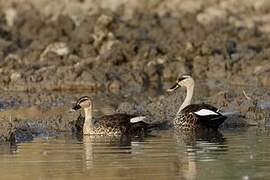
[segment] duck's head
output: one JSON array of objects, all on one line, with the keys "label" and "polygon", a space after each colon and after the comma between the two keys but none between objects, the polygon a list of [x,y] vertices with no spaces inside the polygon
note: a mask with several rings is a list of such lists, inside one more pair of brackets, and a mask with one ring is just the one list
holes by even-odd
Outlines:
[{"label": "duck's head", "polygon": [[176,82],[171,88],[167,89],[167,92],[171,92],[176,90],[178,88],[182,86],[185,87],[193,86],[194,85],[194,81],[192,77],[190,75],[184,74],[180,76],[179,76],[176,81]]},{"label": "duck's head", "polygon": [[90,97],[86,96],[83,96],[79,98],[74,105],[72,109],[74,110],[78,110],[82,108],[84,109],[87,108],[92,108],[92,103]]}]

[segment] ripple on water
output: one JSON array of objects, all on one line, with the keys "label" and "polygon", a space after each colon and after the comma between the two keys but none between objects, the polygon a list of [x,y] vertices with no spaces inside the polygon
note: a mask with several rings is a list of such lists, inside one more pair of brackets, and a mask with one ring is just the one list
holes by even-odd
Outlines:
[{"label": "ripple on water", "polygon": [[53,178],[62,179],[83,179],[91,177],[91,179],[199,179],[241,179],[245,177],[262,179],[270,175],[270,155],[269,151],[270,145],[270,139],[267,132],[262,132],[258,133],[253,129],[247,129],[245,130],[226,130],[216,138],[211,137],[210,139],[203,137],[190,138],[176,136],[173,131],[165,131],[155,132],[153,136],[142,139],[143,140],[122,141],[116,138],[95,138],[85,137],[79,140],[69,135],[63,135],[53,138],[47,138],[39,137],[30,142],[18,144],[16,147],[7,145],[0,145],[0,170],[2,178],[9,179],[49,179]]}]

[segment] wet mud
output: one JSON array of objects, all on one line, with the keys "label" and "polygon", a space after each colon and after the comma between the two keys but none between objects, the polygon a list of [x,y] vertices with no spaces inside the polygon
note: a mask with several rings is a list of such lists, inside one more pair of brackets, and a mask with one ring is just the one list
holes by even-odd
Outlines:
[{"label": "wet mud", "polygon": [[[134,92],[156,91],[162,94],[163,90],[181,73],[190,73],[200,83],[212,83],[212,87],[220,87],[214,93],[201,97],[195,98],[199,101],[207,101],[228,111],[235,110],[240,113],[223,126],[270,125],[269,118],[269,107],[270,67],[269,59],[270,55],[270,23],[269,19],[270,2],[261,0],[237,2],[230,0],[223,1],[207,0],[192,1],[188,0],[158,1],[137,0],[127,4],[124,0],[78,1],[74,0],[68,1],[61,0],[56,2],[45,0],[38,1],[12,0],[10,1],[0,1],[1,6],[0,11],[0,88],[2,92],[0,104],[1,109],[29,107],[42,104],[41,112],[49,110],[52,103],[66,105],[72,101],[72,96],[65,96],[42,93],[42,91],[62,91],[113,92],[123,92],[132,96]],[[124,98],[117,111],[144,114],[149,114],[151,120],[171,120],[178,108],[177,104],[183,100],[184,93],[179,93],[151,98],[144,96],[131,102]],[[28,128],[29,124],[23,120],[11,121],[6,116],[2,122],[0,136],[3,141],[16,137],[13,132],[16,130],[20,134],[33,134],[34,130]],[[66,119],[53,116],[49,120],[45,118],[36,118],[34,126],[56,130],[68,130],[72,129]],[[242,90],[236,90],[224,87],[226,85],[237,85],[253,87],[250,91],[250,98],[244,96]],[[9,91],[24,92],[36,92],[27,94],[32,98],[16,95],[7,95]],[[112,104],[109,111],[114,112],[118,105]],[[261,87],[265,89],[257,95],[255,91]]]},{"label": "wet mud", "polygon": [[[0,126],[2,127],[0,130],[0,142],[4,142],[9,141],[18,143],[19,142],[28,141],[37,136],[53,136],[63,132],[70,132],[77,133],[82,127],[82,123],[84,119],[83,112],[77,112],[70,110],[74,102],[83,92],[79,93],[53,93],[49,92],[37,93],[10,93],[4,93],[0,95],[1,102],[6,105],[0,109]],[[93,113],[95,117],[106,114],[110,114],[114,113],[117,106],[117,102],[121,102],[121,96],[119,95],[112,96],[104,94],[91,94],[93,100],[95,101],[94,106]]]},{"label": "wet mud", "polygon": [[0,142],[4,142],[9,141],[13,143],[17,143],[31,140],[37,136],[52,136],[60,133],[61,132],[71,131],[74,129],[74,125],[73,121],[76,121],[79,114],[69,112],[68,108],[58,107],[54,107],[54,109],[45,111],[37,106],[31,106],[33,107],[22,108],[1,112],[0,113],[1,121]]}]

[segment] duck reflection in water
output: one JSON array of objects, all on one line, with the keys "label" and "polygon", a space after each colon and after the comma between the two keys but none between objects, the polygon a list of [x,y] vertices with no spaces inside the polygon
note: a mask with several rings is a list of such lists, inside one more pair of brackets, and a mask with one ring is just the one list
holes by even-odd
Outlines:
[{"label": "duck reflection in water", "polygon": [[226,140],[221,132],[217,130],[201,129],[196,129],[196,131],[176,131],[175,133],[175,137],[177,144],[185,146],[186,156],[182,157],[179,161],[182,165],[181,169],[179,169],[179,173],[183,175],[185,179],[197,179],[197,164],[201,161],[215,161],[217,157],[216,155],[220,154],[224,154],[228,149],[226,144]]},{"label": "duck reflection in water", "polygon": [[[140,137],[136,138],[124,135],[122,136],[85,136],[81,134],[76,134],[78,140],[83,143],[84,147],[84,157],[86,164],[85,164],[87,169],[95,168],[100,162],[101,161],[106,164],[110,164],[115,161],[115,157],[123,156],[130,159],[132,154],[136,154],[143,150],[143,142],[145,137]],[[103,162],[106,161],[108,162]]]},{"label": "duck reflection in water", "polygon": [[226,140],[223,136],[223,135],[219,130],[215,130],[209,129],[200,128],[200,129],[184,131],[175,131],[175,135],[177,139],[178,142],[185,142],[183,143],[187,146],[194,146],[199,142],[203,142],[215,144],[219,145],[224,144]]}]

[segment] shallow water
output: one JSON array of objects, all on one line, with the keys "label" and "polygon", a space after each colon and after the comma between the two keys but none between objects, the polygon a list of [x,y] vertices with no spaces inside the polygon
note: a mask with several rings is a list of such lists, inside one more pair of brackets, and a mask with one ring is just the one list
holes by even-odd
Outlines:
[{"label": "shallow water", "polygon": [[78,138],[66,133],[56,137],[38,137],[30,142],[21,143],[15,146],[3,145],[0,146],[0,167],[1,179],[50,179],[54,178],[59,179],[83,179],[87,178],[96,179],[245,179],[268,179],[270,172],[270,139],[267,131],[261,132],[255,129],[235,130],[226,130],[220,134],[204,137],[199,137],[195,140],[178,136],[171,130],[165,130],[157,132],[153,132],[153,136],[147,137],[143,139],[124,140],[104,138],[94,138],[88,137]]}]

